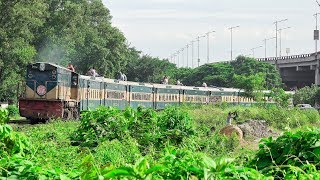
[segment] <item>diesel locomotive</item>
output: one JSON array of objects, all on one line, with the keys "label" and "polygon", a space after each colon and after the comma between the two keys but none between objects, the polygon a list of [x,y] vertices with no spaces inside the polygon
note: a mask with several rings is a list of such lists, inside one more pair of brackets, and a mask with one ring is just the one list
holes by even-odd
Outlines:
[{"label": "diesel locomotive", "polygon": [[31,120],[35,121],[58,118],[69,119],[78,119],[81,111],[86,110],[94,109],[100,106],[115,106],[121,109],[125,109],[128,106],[135,108],[140,106],[157,109],[163,109],[167,106],[176,106],[184,103],[197,104],[215,104],[224,102],[228,103],[245,105],[255,103],[252,98],[242,97],[240,89],[226,88],[198,87],[171,85],[143,83],[124,81],[100,77],[84,76],[52,63],[38,62],[27,66],[27,71],[23,94],[21,96],[19,100],[19,108],[21,116],[25,117]]}]

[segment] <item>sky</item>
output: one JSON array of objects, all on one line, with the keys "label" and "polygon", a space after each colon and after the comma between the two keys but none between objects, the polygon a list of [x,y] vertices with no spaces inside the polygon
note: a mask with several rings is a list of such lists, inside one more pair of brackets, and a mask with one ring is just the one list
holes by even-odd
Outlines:
[{"label": "sky", "polygon": [[[233,29],[233,58],[239,55],[245,55],[260,58],[265,57],[265,46],[263,40],[276,36],[276,28],[274,22],[279,20],[288,19],[287,21],[278,23],[278,29],[290,27],[281,31],[281,56],[287,55],[286,48],[290,49],[289,55],[293,55],[311,53],[315,51],[315,43],[313,39],[313,31],[315,27],[316,20],[313,14],[320,12],[320,8],[317,4],[315,0],[196,0],[103,0],[104,5],[111,11],[113,25],[120,29],[124,34],[131,46],[136,48],[144,53],[155,57],[164,58],[168,58],[177,64],[178,60],[177,55],[174,59],[169,58],[180,49],[185,48],[185,50],[179,53],[179,67],[192,66],[197,67],[198,51],[198,45],[196,41],[193,47],[194,51],[192,60],[192,49],[190,45],[187,52],[186,46],[197,39],[198,36],[204,36],[207,32],[216,31],[209,35],[209,62],[227,61],[231,59],[231,38],[230,27],[239,26],[239,28]],[[208,54],[207,37],[202,37],[199,42],[199,53],[200,65],[206,63]],[[267,40],[267,57],[276,57],[276,39]],[[280,31],[278,31],[278,57],[280,54]]]}]

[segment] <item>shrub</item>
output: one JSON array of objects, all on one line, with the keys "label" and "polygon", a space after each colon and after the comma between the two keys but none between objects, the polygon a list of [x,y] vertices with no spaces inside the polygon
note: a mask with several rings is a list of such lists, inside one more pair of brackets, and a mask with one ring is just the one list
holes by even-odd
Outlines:
[{"label": "shrub", "polygon": [[274,140],[271,137],[267,139],[263,139],[259,146],[259,150],[256,155],[256,157],[251,163],[252,167],[257,167],[258,170],[261,170],[267,174],[270,174],[274,176],[281,176],[278,171],[273,171],[273,168],[269,167],[282,167],[286,170],[290,171],[291,167],[298,167],[303,168],[310,163],[315,165],[315,169],[320,170],[320,128],[315,128],[313,129],[308,129],[305,131],[299,131],[294,133],[288,132]]},{"label": "shrub", "polygon": [[85,146],[96,147],[100,141],[116,139],[122,140],[121,139],[126,136],[128,129],[129,122],[123,115],[119,109],[112,107],[100,107],[93,111],[87,111],[81,114],[81,121],[80,126],[77,130],[72,137],[72,140]]},{"label": "shrub", "polygon": [[8,110],[0,108],[0,125],[2,125],[6,123],[10,120],[9,118],[9,114]]},{"label": "shrub", "polygon": [[9,105],[7,109],[9,113],[9,117],[15,117],[19,116],[19,110],[17,106],[15,105]]},{"label": "shrub", "polygon": [[169,141],[175,144],[180,144],[185,136],[186,137],[187,137],[194,134],[195,132],[193,122],[189,115],[186,111],[181,110],[181,108],[177,107],[168,107],[160,113],[158,120],[158,125],[161,132],[162,137],[162,141]]}]

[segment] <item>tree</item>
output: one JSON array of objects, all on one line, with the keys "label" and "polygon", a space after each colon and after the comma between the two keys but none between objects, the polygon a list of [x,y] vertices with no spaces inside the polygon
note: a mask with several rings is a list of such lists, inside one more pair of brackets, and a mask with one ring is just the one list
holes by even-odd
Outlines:
[{"label": "tree", "polygon": [[251,97],[255,98],[257,100],[261,100],[263,96],[264,95],[260,92],[264,89],[265,81],[265,74],[261,73],[257,73],[259,74],[244,76],[246,75],[236,75],[235,73],[233,80],[234,78],[234,84],[236,88],[242,89],[245,91],[245,95]]},{"label": "tree", "polygon": [[312,87],[307,87],[309,86],[299,89],[293,96],[293,102],[295,105],[300,104],[306,104],[315,105],[316,101],[317,99],[318,101],[319,94],[318,96],[319,90],[320,88],[315,85],[310,86]]},{"label": "tree", "polygon": [[168,61],[169,60],[160,60],[159,58],[155,58],[148,55],[144,55],[140,58],[137,58],[137,56],[133,59],[129,61],[126,67],[125,72],[127,74],[128,80],[142,82],[156,83],[160,83],[161,80],[165,75],[171,77],[169,78],[174,77],[174,73],[176,69],[176,66]]},{"label": "tree", "polygon": [[284,107],[288,107],[290,102],[289,103],[289,99],[291,98],[291,95],[290,94],[286,94],[284,90],[280,88],[275,88],[271,90],[270,96],[279,106]]},{"label": "tree", "polygon": [[0,0],[0,75],[0,99],[6,99],[12,101],[16,100],[17,86],[22,80],[23,74],[25,74],[25,68],[28,63],[32,62],[34,57],[36,54],[36,50],[32,44],[35,37],[34,35],[43,24],[44,20],[45,20],[47,7],[45,5],[44,0],[30,0],[20,1],[16,0],[8,1]]},{"label": "tree", "polygon": [[69,62],[72,62],[75,66],[78,73],[85,74],[91,67],[95,67],[98,70],[99,74],[109,77],[114,77],[117,71],[123,70],[128,60],[128,46],[126,43],[126,39],[122,33],[116,28],[111,25],[111,16],[109,11],[103,4],[101,0],[68,0],[64,1],[58,0],[49,0],[47,3],[49,7],[49,15],[37,39],[36,44],[38,52],[37,59],[41,61],[47,61],[65,65]]},{"label": "tree", "polygon": [[235,74],[248,76],[249,75],[254,75],[258,73],[264,73],[265,75],[265,86],[264,84],[265,89],[271,89],[276,87],[280,87],[282,86],[280,74],[279,73],[274,66],[274,65],[264,62],[257,61],[256,59],[248,57],[242,56],[236,57],[236,61],[231,62],[231,64],[234,69]]}]

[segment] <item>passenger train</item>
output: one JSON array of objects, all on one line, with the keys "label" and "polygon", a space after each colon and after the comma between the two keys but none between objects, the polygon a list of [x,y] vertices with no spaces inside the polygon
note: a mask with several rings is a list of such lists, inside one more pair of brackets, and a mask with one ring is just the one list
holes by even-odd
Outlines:
[{"label": "passenger train", "polygon": [[242,97],[240,89],[226,88],[197,87],[144,83],[126,81],[122,81],[100,77],[85,76],[71,71],[63,67],[50,63],[38,62],[27,66],[27,71],[23,94],[21,96],[19,100],[19,108],[21,116],[25,117],[34,121],[44,120],[53,118],[74,119],[79,118],[80,111],[94,109],[100,106],[114,106],[123,109],[129,106],[136,108],[140,106],[159,110],[163,109],[167,106],[174,106],[188,103],[193,104],[206,104],[211,105],[224,102],[228,103],[245,105],[255,103],[252,98]]}]

